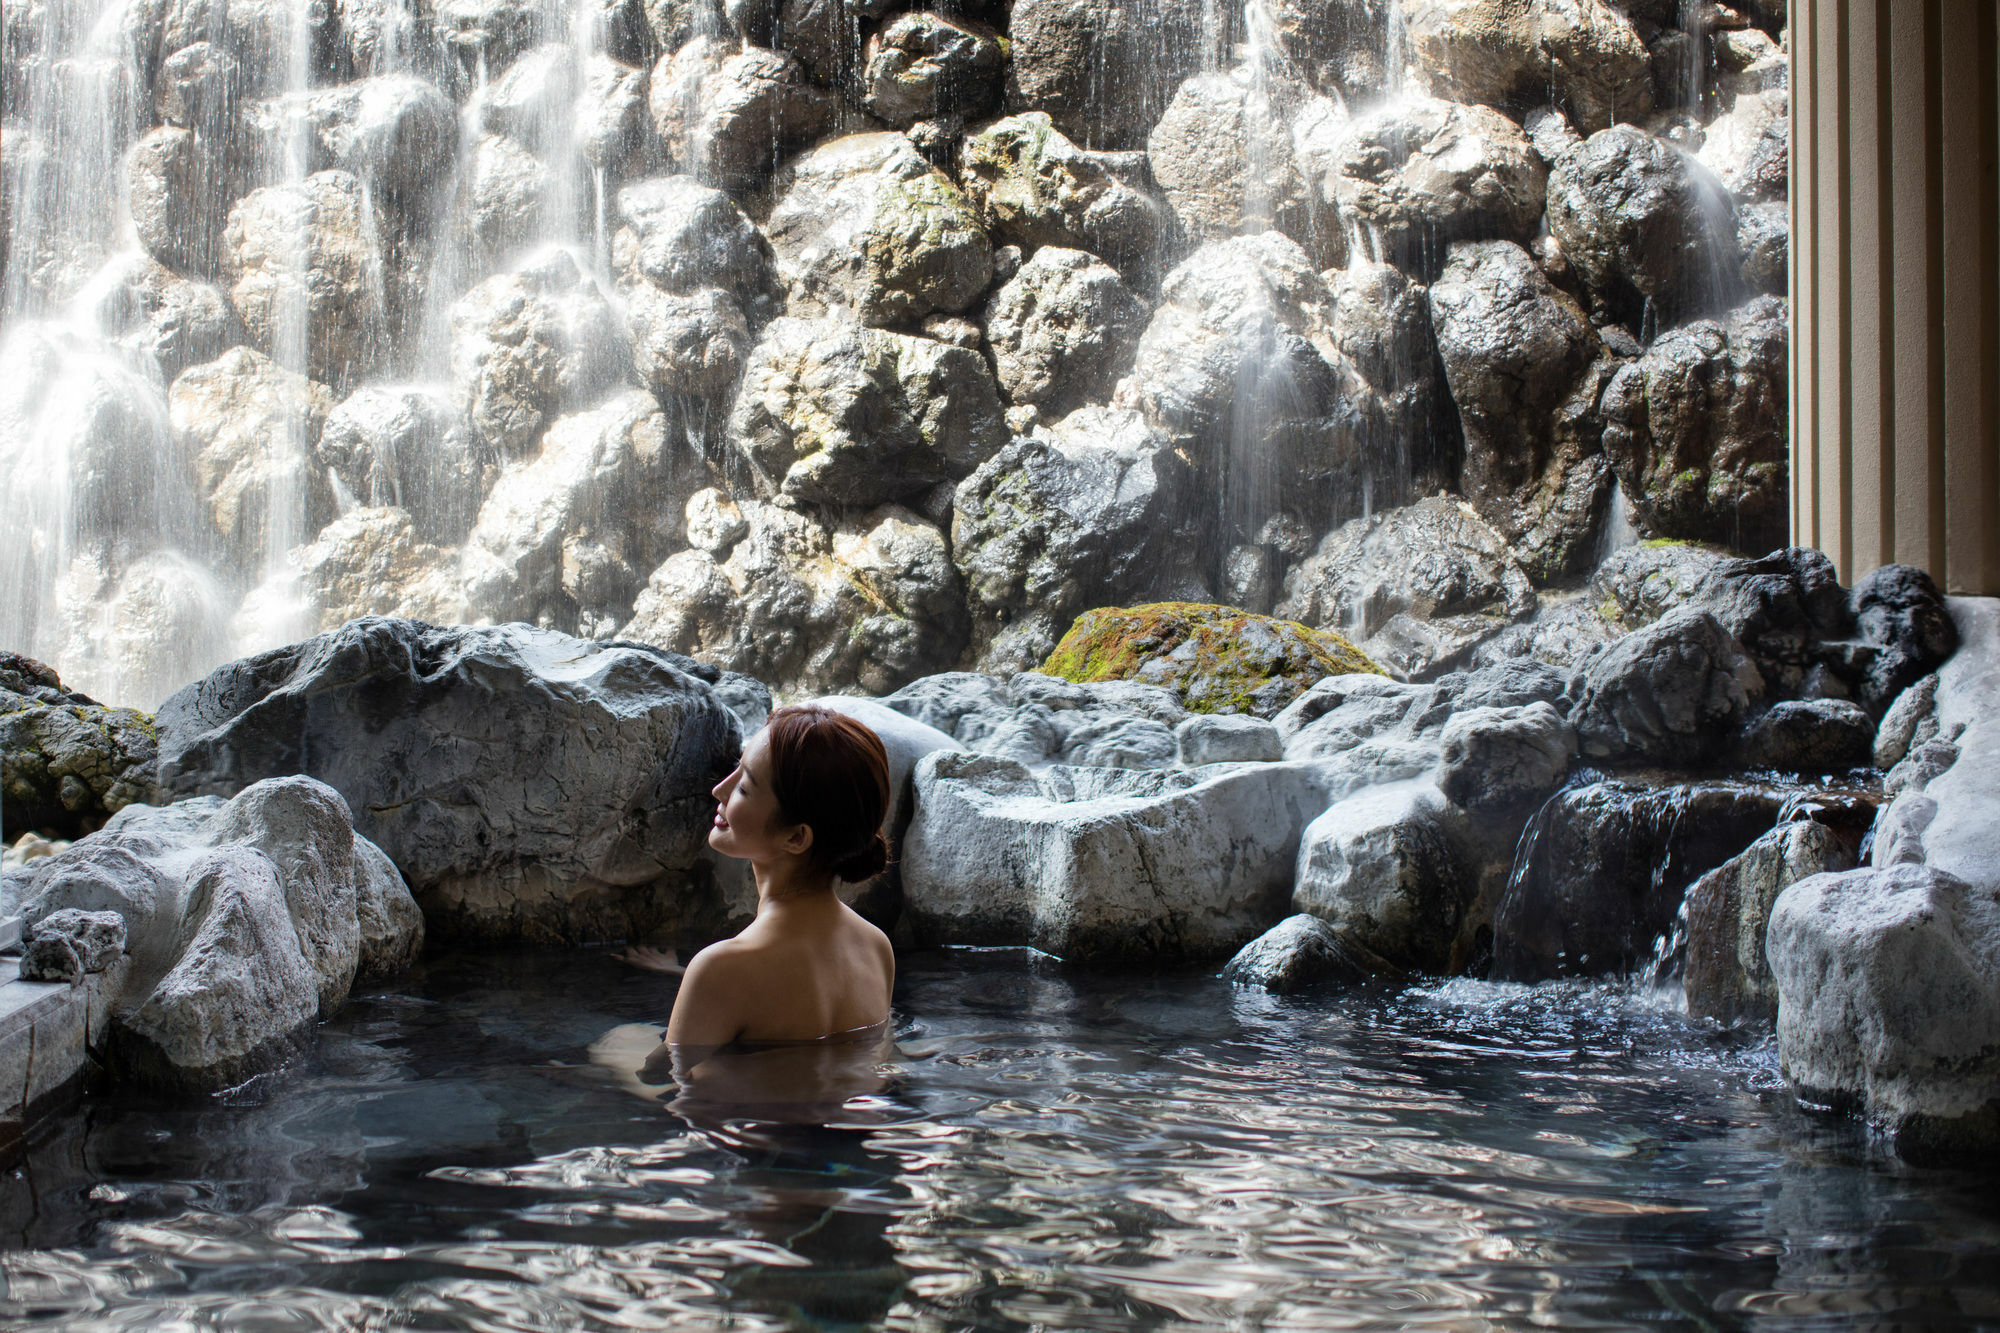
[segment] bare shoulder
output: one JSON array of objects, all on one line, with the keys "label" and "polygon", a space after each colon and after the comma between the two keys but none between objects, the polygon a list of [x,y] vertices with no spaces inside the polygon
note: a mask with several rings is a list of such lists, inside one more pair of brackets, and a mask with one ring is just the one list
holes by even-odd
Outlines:
[{"label": "bare shoulder", "polygon": [[894,963],[894,947],[886,933],[862,916],[848,908],[848,927],[864,942],[869,957],[880,965],[885,975],[893,980],[895,968]]}]

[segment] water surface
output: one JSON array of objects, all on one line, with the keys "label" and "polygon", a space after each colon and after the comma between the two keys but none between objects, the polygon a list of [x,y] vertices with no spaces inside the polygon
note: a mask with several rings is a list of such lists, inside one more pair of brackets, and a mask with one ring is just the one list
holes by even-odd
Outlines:
[{"label": "water surface", "polygon": [[1284,999],[1229,988],[1202,972],[1107,979],[1012,950],[907,957],[896,1003],[903,1059],[884,1086],[821,1127],[681,1116],[589,1062],[587,1048],[618,1023],[663,1019],[673,983],[587,952],[443,958],[349,1007],[306,1064],[197,1106],[116,1099],[87,1106],[20,1158],[0,1199],[0,1319],[7,1327],[460,1329],[811,1328],[1615,1328],[2000,1328],[2000,1173],[1907,1167],[1858,1128],[1801,1113],[1781,1089],[1769,1046],[1719,1035],[1612,987],[1452,982],[1414,991]]}]

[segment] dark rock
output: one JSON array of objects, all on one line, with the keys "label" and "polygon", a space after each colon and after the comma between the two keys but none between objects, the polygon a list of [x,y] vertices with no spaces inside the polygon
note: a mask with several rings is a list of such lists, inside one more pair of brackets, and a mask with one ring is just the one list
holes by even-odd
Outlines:
[{"label": "dark rock", "polygon": [[1373,959],[1341,937],[1335,929],[1316,916],[1302,913],[1287,918],[1245,946],[1226,964],[1220,976],[1237,985],[1260,987],[1279,994],[1290,994],[1318,984],[1357,984],[1379,975],[1395,976],[1395,969],[1382,960]]},{"label": "dark rock", "polygon": [[1182,79],[1202,67],[1211,53],[1220,51],[1225,34],[1212,28],[1216,11],[1192,0],[1145,0],[1137,4],[1092,0],[1016,0],[1008,19],[1011,48],[1005,88],[1005,109],[1010,113],[1044,110],[1063,133],[1086,148],[1137,148],[1159,119]]},{"label": "dark rock", "polygon": [[1555,707],[1545,701],[1510,707],[1467,707],[1461,698],[1439,737],[1442,751],[1437,780],[1441,792],[1456,805],[1475,815],[1527,814],[1560,785],[1576,752],[1576,734]]},{"label": "dark rock", "polygon": [[1729,742],[1737,724],[1764,694],[1764,681],[1736,639],[1707,611],[1685,607],[1603,649],[1586,665],[1569,715],[1583,755],[1596,759],[1645,760],[1673,765],[1695,765],[1716,757]]},{"label": "dark rock", "polygon": [[1747,767],[1806,773],[1834,773],[1871,764],[1876,725],[1867,710],[1847,700],[1815,699],[1779,702],[1749,727],[1738,748],[1738,759]]},{"label": "dark rock", "polygon": [[867,39],[862,80],[862,104],[869,113],[898,128],[948,113],[973,120],[990,112],[998,102],[1005,54],[999,37],[981,24],[936,13],[920,12],[899,15]]},{"label": "dark rock", "polygon": [[1851,850],[1827,825],[1804,820],[1782,825],[1758,838],[1740,855],[1702,876],[1688,892],[1686,901],[1687,937],[1683,977],[1689,1014],[1730,1024],[1744,1021],[1771,1022],[1777,1015],[1778,993],[1766,956],[1766,932],[1773,906],[1786,887],[1810,875],[1848,870],[1855,864]]},{"label": "dark rock", "polygon": [[83,695],[65,689],[53,671],[30,658],[0,653],[0,827],[14,831],[45,829],[64,839],[81,836],[127,805],[157,799],[157,738],[151,719],[136,710],[103,707]]},{"label": "dark rock", "polygon": [[704,34],[662,58],[651,74],[650,106],[659,140],[673,169],[733,193],[755,188],[767,178],[785,146],[810,139],[828,125],[834,109],[831,97],[807,83],[798,61],[786,53],[739,45]]},{"label": "dark rock", "polygon": [[1874,650],[1863,667],[1858,683],[1860,699],[1873,710],[1883,710],[1900,693],[1943,663],[1958,648],[1959,636],[1943,597],[1930,575],[1912,566],[1886,565],[1872,571],[1854,584],[1849,602],[1859,632]]},{"label": "dark rock", "polygon": [[24,945],[19,974],[22,980],[78,984],[86,975],[103,972],[124,954],[126,930],[124,919],[117,912],[62,909],[43,916],[34,925]]},{"label": "dark rock", "polygon": [[1558,6],[1514,3],[1509,0],[1414,0],[1403,13],[1410,62],[1438,95],[1465,102],[1546,104],[1553,96],[1586,131],[1643,117],[1653,106],[1650,55],[1630,17],[1606,0],[1579,0]]}]

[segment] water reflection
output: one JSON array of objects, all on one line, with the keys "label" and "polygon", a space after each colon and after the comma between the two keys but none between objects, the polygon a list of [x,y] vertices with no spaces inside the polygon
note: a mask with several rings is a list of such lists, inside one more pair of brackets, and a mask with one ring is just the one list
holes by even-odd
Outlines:
[{"label": "water reflection", "polygon": [[1769,1049],[1699,1028],[1609,987],[1446,984],[1410,992],[1284,1000],[1232,991],[1204,976],[1089,978],[1020,954],[906,962],[895,1049],[717,1066],[672,1086],[642,1080],[668,994],[602,956],[521,957],[433,962],[401,995],[365,997],[324,1032],[317,1062],[216,1105],[102,1104],[30,1151],[5,1190],[2,1321],[9,1327],[848,1328],[1454,1327],[1978,1328],[2000,1319],[2000,1177],[1903,1166],[1851,1126],[1805,1118],[1782,1093]]}]

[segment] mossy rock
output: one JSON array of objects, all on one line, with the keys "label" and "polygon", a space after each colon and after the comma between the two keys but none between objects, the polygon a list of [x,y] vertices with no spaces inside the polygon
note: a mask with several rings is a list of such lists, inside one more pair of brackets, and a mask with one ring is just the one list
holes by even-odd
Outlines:
[{"label": "mossy rock", "polygon": [[32,659],[0,651],[0,824],[10,838],[35,829],[62,838],[76,838],[94,830],[126,804],[157,801],[157,732],[152,717],[132,709],[103,707],[88,697],[65,689],[54,672]]},{"label": "mossy rock", "polygon": [[1190,712],[1274,715],[1316,682],[1328,676],[1358,673],[1387,674],[1339,633],[1222,606],[1182,602],[1163,602],[1128,608],[1098,608],[1077,618],[1040,670],[1077,683],[1130,679],[1174,689]]}]

